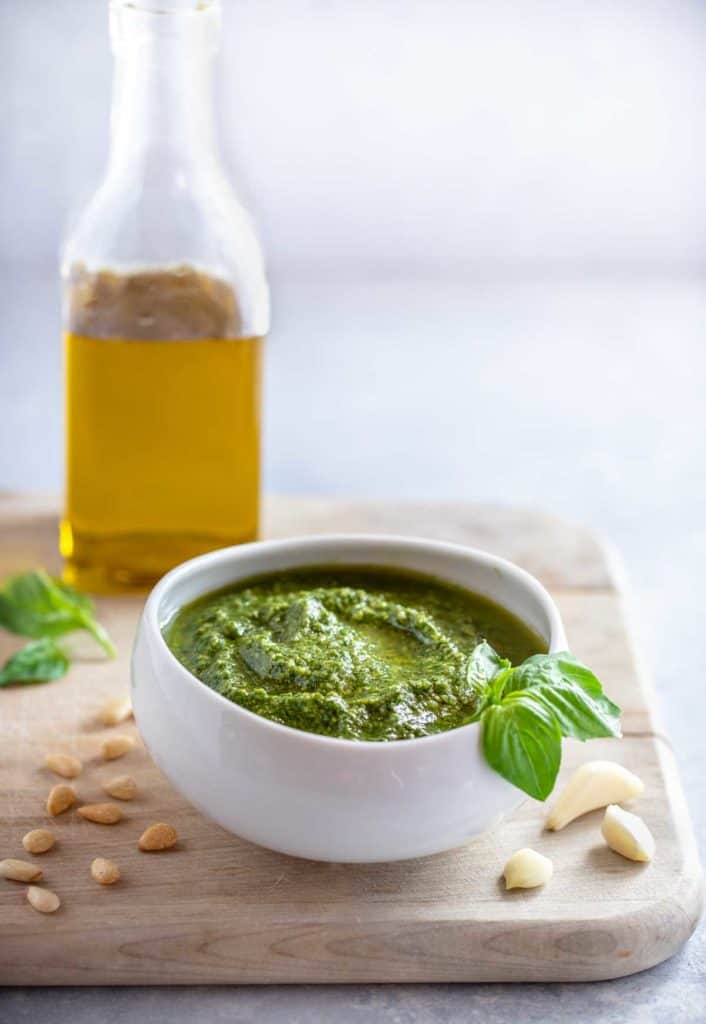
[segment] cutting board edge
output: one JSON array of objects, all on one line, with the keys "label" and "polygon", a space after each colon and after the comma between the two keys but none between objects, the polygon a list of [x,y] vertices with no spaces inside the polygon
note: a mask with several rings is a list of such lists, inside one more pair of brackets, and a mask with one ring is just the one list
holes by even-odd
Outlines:
[{"label": "cutting board edge", "polygon": [[[306,938],[320,930],[319,951],[326,957],[331,946],[359,941],[366,947],[369,966],[356,962],[352,971],[343,956],[341,963],[314,959],[313,963],[284,955],[281,966],[236,966],[190,965],[181,960],[176,980],[171,959],[166,959],[162,968],[158,958],[146,969],[137,959],[118,971],[106,962],[105,968],[71,965],[72,979],[66,979],[67,964],[28,968],[14,964],[9,971],[0,970],[0,984],[7,986],[171,985],[216,984],[338,984],[525,982],[578,982],[611,980],[645,971],[674,956],[692,935],[703,907],[703,881],[700,875],[685,876],[679,894],[610,920],[612,951],[588,959],[579,951],[574,963],[550,958],[539,962],[509,949],[506,963],[484,962],[490,949],[497,957],[500,942],[492,922],[369,922],[356,938],[348,924],[310,923]],[[556,942],[579,949],[604,942],[603,922],[592,937],[591,930],[568,922],[552,926]],[[536,958],[535,936],[545,927],[543,921],[518,922],[512,928],[513,940],[520,939]],[[464,961],[434,963],[452,936],[457,950],[469,931],[472,939]],[[657,910],[661,941],[632,953],[636,935],[647,934]],[[407,962],[385,959],[395,952],[395,937],[403,948],[414,942],[415,957]],[[277,942],[282,945],[301,936],[301,925],[283,926]],[[230,941],[241,942],[247,960],[252,934],[238,936],[218,935],[217,945]],[[208,940],[192,932],[194,952],[202,957],[208,949]],[[87,956],[96,955],[92,943],[86,943]],[[380,957],[375,956],[376,943],[380,944]],[[118,946],[124,948],[118,931]],[[434,942],[439,935],[441,948]],[[134,945],[134,938],[125,945]]]}]

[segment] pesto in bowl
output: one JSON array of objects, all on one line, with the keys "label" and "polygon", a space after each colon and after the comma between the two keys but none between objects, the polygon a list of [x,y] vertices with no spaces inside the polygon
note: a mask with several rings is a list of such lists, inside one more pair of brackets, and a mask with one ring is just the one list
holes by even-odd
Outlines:
[{"label": "pesto in bowl", "polygon": [[383,741],[423,737],[472,722],[480,710],[478,691],[468,680],[467,666],[471,653],[484,640],[513,665],[546,650],[546,644],[513,614],[486,598],[432,577],[383,567],[314,566],[253,577],[204,596],[182,608],[164,629],[165,641],[179,661],[207,686],[244,708],[283,725],[323,735],[356,740]]}]

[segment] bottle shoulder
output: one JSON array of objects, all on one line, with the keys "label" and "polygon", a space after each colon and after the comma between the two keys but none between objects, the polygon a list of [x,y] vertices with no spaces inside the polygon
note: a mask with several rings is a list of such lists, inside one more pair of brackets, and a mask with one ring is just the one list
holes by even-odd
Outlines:
[{"label": "bottle shoulder", "polygon": [[252,219],[238,198],[227,176],[218,165],[207,163],[201,166],[158,166],[110,169],[76,219],[66,237],[61,254],[62,275],[67,283],[76,278],[76,267],[83,273],[134,273],[167,268],[186,267],[228,283],[233,289],[245,320],[244,329],[256,335],[266,334],[269,326],[269,302],[263,254]]}]

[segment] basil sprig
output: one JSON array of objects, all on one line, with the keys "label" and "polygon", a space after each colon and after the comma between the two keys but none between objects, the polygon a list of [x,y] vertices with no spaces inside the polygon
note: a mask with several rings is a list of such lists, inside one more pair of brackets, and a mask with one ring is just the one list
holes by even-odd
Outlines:
[{"label": "basil sprig", "polygon": [[484,641],[473,650],[467,666],[466,679],[470,691],[476,693],[481,705],[473,719],[480,720],[484,755],[490,766],[508,781],[536,799],[545,800],[552,790],[560,767],[562,736],[584,741],[593,738],[621,736],[619,718],[621,709],[606,697],[599,681],[591,671],[568,652],[532,656],[515,668]]},{"label": "basil sprig", "polygon": [[92,599],[41,570],[24,573],[11,577],[0,592],[0,626],[14,633],[33,638],[23,649],[10,657],[0,671],[0,686],[54,680],[65,674],[69,665],[68,655],[56,642],[56,638],[78,631],[88,632],[108,656],[113,657],[118,652],[106,631],[94,618]]}]

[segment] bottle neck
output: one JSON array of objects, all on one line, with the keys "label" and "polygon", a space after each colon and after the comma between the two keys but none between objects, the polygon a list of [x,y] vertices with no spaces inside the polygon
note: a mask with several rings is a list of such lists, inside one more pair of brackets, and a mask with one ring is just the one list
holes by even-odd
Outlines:
[{"label": "bottle neck", "polygon": [[199,5],[191,9],[156,11],[145,9],[138,3],[127,5],[121,0],[114,0],[111,9],[111,34],[115,58],[109,174],[160,175],[167,179],[209,161],[217,161],[217,148],[211,85],[213,55],[215,51],[219,25],[217,5]]}]

